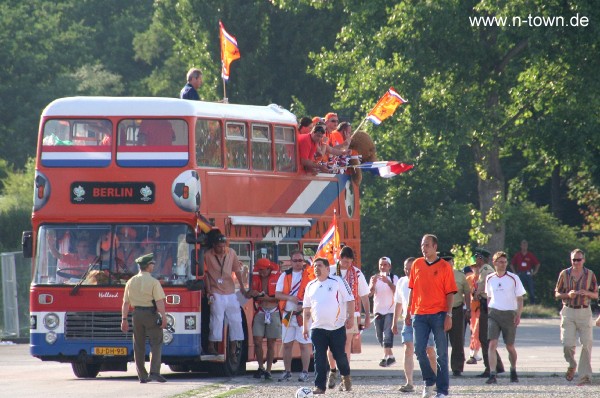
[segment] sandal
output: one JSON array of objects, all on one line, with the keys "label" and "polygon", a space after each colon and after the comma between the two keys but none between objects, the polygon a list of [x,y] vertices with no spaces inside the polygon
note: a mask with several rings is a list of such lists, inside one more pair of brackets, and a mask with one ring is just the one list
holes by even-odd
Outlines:
[{"label": "sandal", "polygon": [[569,367],[566,373],[565,377],[567,381],[572,381],[574,378],[575,373],[576,369],[571,367]]}]

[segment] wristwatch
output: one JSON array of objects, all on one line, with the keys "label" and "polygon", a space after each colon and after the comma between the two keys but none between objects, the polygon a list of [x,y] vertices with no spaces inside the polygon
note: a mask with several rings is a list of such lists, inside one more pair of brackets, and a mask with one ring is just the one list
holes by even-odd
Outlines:
[{"label": "wristwatch", "polygon": [[452,318],[452,313],[451,312],[447,312],[447,314],[446,315],[451,318]]}]

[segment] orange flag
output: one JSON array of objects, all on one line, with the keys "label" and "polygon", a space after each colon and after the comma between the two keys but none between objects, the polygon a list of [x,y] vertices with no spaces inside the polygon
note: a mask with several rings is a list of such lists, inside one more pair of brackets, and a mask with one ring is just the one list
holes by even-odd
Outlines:
[{"label": "orange flag", "polygon": [[230,66],[231,62],[240,58],[240,53],[237,45],[237,41],[235,37],[227,33],[221,21],[219,21],[220,29],[221,54],[222,68],[222,77],[226,82],[229,78],[230,72]]},{"label": "orange flag", "polygon": [[384,120],[393,114],[398,106],[402,104],[407,102],[397,93],[393,87],[391,87],[378,102],[368,115],[367,118],[369,120],[374,124],[378,125]]},{"label": "orange flag", "polygon": [[339,234],[337,225],[337,221],[335,213],[331,224],[329,228],[323,236],[317,250],[317,252],[314,257],[315,259],[320,257],[327,258],[331,266],[338,260],[339,248]]}]

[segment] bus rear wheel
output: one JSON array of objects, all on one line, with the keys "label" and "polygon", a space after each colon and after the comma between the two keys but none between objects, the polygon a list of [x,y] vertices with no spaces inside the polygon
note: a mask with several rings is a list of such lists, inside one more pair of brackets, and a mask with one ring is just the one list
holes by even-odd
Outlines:
[{"label": "bus rear wheel", "polygon": [[95,378],[98,374],[100,370],[101,364],[90,364],[79,361],[77,362],[72,362],[72,369],[76,377],[81,378]]}]

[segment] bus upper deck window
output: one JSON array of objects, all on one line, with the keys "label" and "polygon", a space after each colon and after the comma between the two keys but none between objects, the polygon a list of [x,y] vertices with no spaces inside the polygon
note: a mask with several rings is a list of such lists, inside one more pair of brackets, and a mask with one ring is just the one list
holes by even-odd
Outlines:
[{"label": "bus upper deck window", "polygon": [[296,159],[296,150],[295,131],[293,127],[289,126],[275,126],[275,140],[276,162],[276,170],[284,172],[294,172],[297,170]]},{"label": "bus upper deck window", "polygon": [[262,125],[252,124],[252,168],[255,170],[263,170],[268,171],[273,169],[272,165],[271,146],[271,137],[270,130],[268,125]]},{"label": "bus upper deck window", "polygon": [[196,161],[199,166],[218,167],[223,167],[223,159],[221,149],[222,130],[221,123],[217,120],[197,120],[195,129]]},{"label": "bus upper deck window", "polygon": [[226,136],[227,140],[226,145],[227,151],[227,167],[234,169],[248,169],[248,151],[247,142],[246,125],[242,123],[238,123],[228,122],[226,125]]}]

